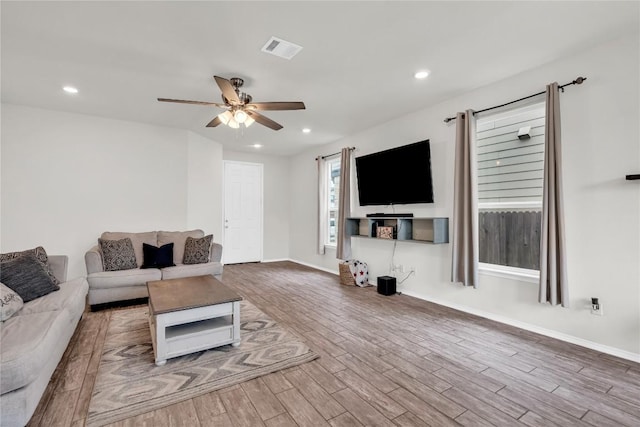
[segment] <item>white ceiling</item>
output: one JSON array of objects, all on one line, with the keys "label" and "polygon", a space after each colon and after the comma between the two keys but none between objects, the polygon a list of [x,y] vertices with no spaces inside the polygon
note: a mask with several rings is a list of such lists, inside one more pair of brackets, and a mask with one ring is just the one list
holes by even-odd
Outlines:
[{"label": "white ceiling", "polygon": [[[395,2],[51,2],[1,2],[1,97],[4,102],[189,129],[235,150],[250,150],[249,144],[262,143],[264,153],[287,155],[336,140],[410,112],[519,73],[638,28],[638,2],[454,2]],[[235,76],[245,78],[244,90],[257,101],[305,101],[307,110],[264,113],[285,127],[277,132],[256,124],[246,130],[234,130],[226,127],[204,128],[207,123],[222,110],[213,107],[160,103],[155,100],[160,97],[220,102],[220,93],[212,78],[213,74],[229,78]],[[260,52],[262,45],[273,35],[303,46],[303,50],[290,61]],[[424,81],[414,80],[413,73],[420,69],[429,69],[432,75]],[[71,97],[61,90],[63,84],[76,86],[80,93]],[[312,134],[301,134],[302,127],[312,128]]]}]

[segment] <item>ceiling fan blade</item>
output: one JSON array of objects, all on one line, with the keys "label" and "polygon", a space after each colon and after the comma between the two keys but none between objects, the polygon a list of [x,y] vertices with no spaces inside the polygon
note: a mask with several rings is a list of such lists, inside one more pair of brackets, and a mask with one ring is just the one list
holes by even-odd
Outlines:
[{"label": "ceiling fan blade", "polygon": [[161,98],[157,98],[158,101],[163,102],[169,102],[186,104],[205,105],[211,105],[223,108],[227,107],[223,104],[216,103],[210,102],[199,101],[183,100],[173,99]]},{"label": "ceiling fan blade", "polygon": [[221,124],[222,122],[218,116],[217,116],[207,124],[206,127],[215,127]]},{"label": "ceiling fan blade", "polygon": [[246,110],[247,114],[251,117],[257,122],[265,126],[277,131],[283,128],[283,126],[261,114],[250,110]]},{"label": "ceiling fan blade", "polygon": [[236,105],[241,104],[240,100],[237,93],[235,91],[234,87],[229,80],[223,78],[218,76],[214,76],[214,78],[219,87],[222,92],[223,96],[232,104]]},{"label": "ceiling fan blade", "polygon": [[245,106],[248,108],[258,110],[300,110],[306,108],[304,102],[253,102]]}]

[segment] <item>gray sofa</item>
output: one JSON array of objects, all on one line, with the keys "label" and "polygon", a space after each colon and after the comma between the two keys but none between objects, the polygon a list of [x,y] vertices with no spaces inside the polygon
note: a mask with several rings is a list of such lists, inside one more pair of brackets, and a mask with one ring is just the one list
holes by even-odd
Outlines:
[{"label": "gray sofa", "polygon": [[[104,271],[103,260],[100,246],[96,245],[85,254],[85,261],[89,286],[89,303],[92,307],[96,305],[112,302],[143,298],[148,296],[146,284],[148,281],[205,275],[212,275],[220,279],[223,271],[223,266],[221,262],[222,252],[222,246],[212,241],[209,251],[209,263],[183,265],[183,259],[186,237],[201,238],[205,233],[201,230],[191,230],[189,231],[156,231],[135,233],[123,232],[106,232],[101,235],[101,239],[108,240],[118,240],[128,237],[132,241],[138,268],[118,271]],[[169,243],[174,243],[173,256],[175,267],[141,269],[143,262],[143,243],[159,247]]]},{"label": "gray sofa", "polygon": [[55,276],[61,282],[59,290],[26,303],[20,310],[1,324],[0,367],[0,418],[2,426],[23,426],[28,422],[37,406],[46,387],[68,344],[85,309],[88,286],[86,279],[82,278],[66,281],[68,256],[49,256],[49,263]]}]

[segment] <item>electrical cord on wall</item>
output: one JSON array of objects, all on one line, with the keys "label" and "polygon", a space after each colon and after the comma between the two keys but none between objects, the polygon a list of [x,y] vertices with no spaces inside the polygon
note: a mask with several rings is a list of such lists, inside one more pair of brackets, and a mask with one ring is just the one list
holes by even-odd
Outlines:
[{"label": "electrical cord on wall", "polygon": [[[400,234],[400,233],[402,222],[396,220],[397,228],[396,234],[396,238],[394,240],[393,248],[391,258],[391,262],[389,267],[389,271],[388,275],[390,275],[390,277],[392,272],[396,273],[395,272],[395,255],[397,244],[397,238]],[[392,207],[393,209],[393,205],[391,205]]]},{"label": "electrical cord on wall", "polygon": [[[397,277],[395,276],[395,255],[397,244],[397,236],[401,236],[401,230],[402,222],[397,220],[397,230],[396,239],[394,239],[393,249],[391,256],[391,261],[389,267],[389,271],[388,275],[391,275],[392,271],[394,273],[393,277]],[[411,275],[415,273],[414,268],[410,272],[406,273],[406,276],[402,279],[398,280],[397,283],[399,285],[405,282]]]},{"label": "electrical cord on wall", "polygon": [[389,267],[388,275],[391,276],[392,271],[393,272],[395,273],[395,268],[394,267],[395,265],[394,260],[397,242],[397,240],[394,240],[393,247],[390,264]]},{"label": "electrical cord on wall", "polygon": [[401,284],[408,279],[411,275],[415,273],[415,270],[412,270],[408,273],[407,273],[406,277],[396,283],[399,285]]}]

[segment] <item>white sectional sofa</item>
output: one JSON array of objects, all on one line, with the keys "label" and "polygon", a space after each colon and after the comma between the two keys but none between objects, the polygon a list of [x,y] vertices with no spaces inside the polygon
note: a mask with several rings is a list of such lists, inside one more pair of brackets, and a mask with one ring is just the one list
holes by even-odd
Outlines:
[{"label": "white sectional sofa", "polygon": [[[89,286],[89,303],[92,307],[99,304],[148,297],[146,283],[150,281],[204,275],[212,275],[220,279],[224,268],[221,262],[222,252],[222,246],[212,241],[209,250],[209,262],[197,264],[183,264],[183,256],[187,237],[198,238],[204,237],[204,232],[200,230],[188,231],[156,231],[135,233],[123,232],[104,232],[100,238],[104,240],[118,240],[126,238],[131,238],[138,268],[114,271],[105,271],[103,255],[98,244],[85,253],[85,261]],[[143,243],[159,247],[169,243],[174,243],[173,258],[175,266],[171,267],[141,269],[143,262]]]},{"label": "white sectional sofa", "polygon": [[66,281],[68,256],[51,255],[48,261],[56,278],[61,282],[59,290],[25,303],[23,307],[8,319],[1,323],[0,368],[0,425],[5,426],[25,426],[32,416],[51,377],[62,357],[85,309],[88,286],[86,279],[82,278]]}]

